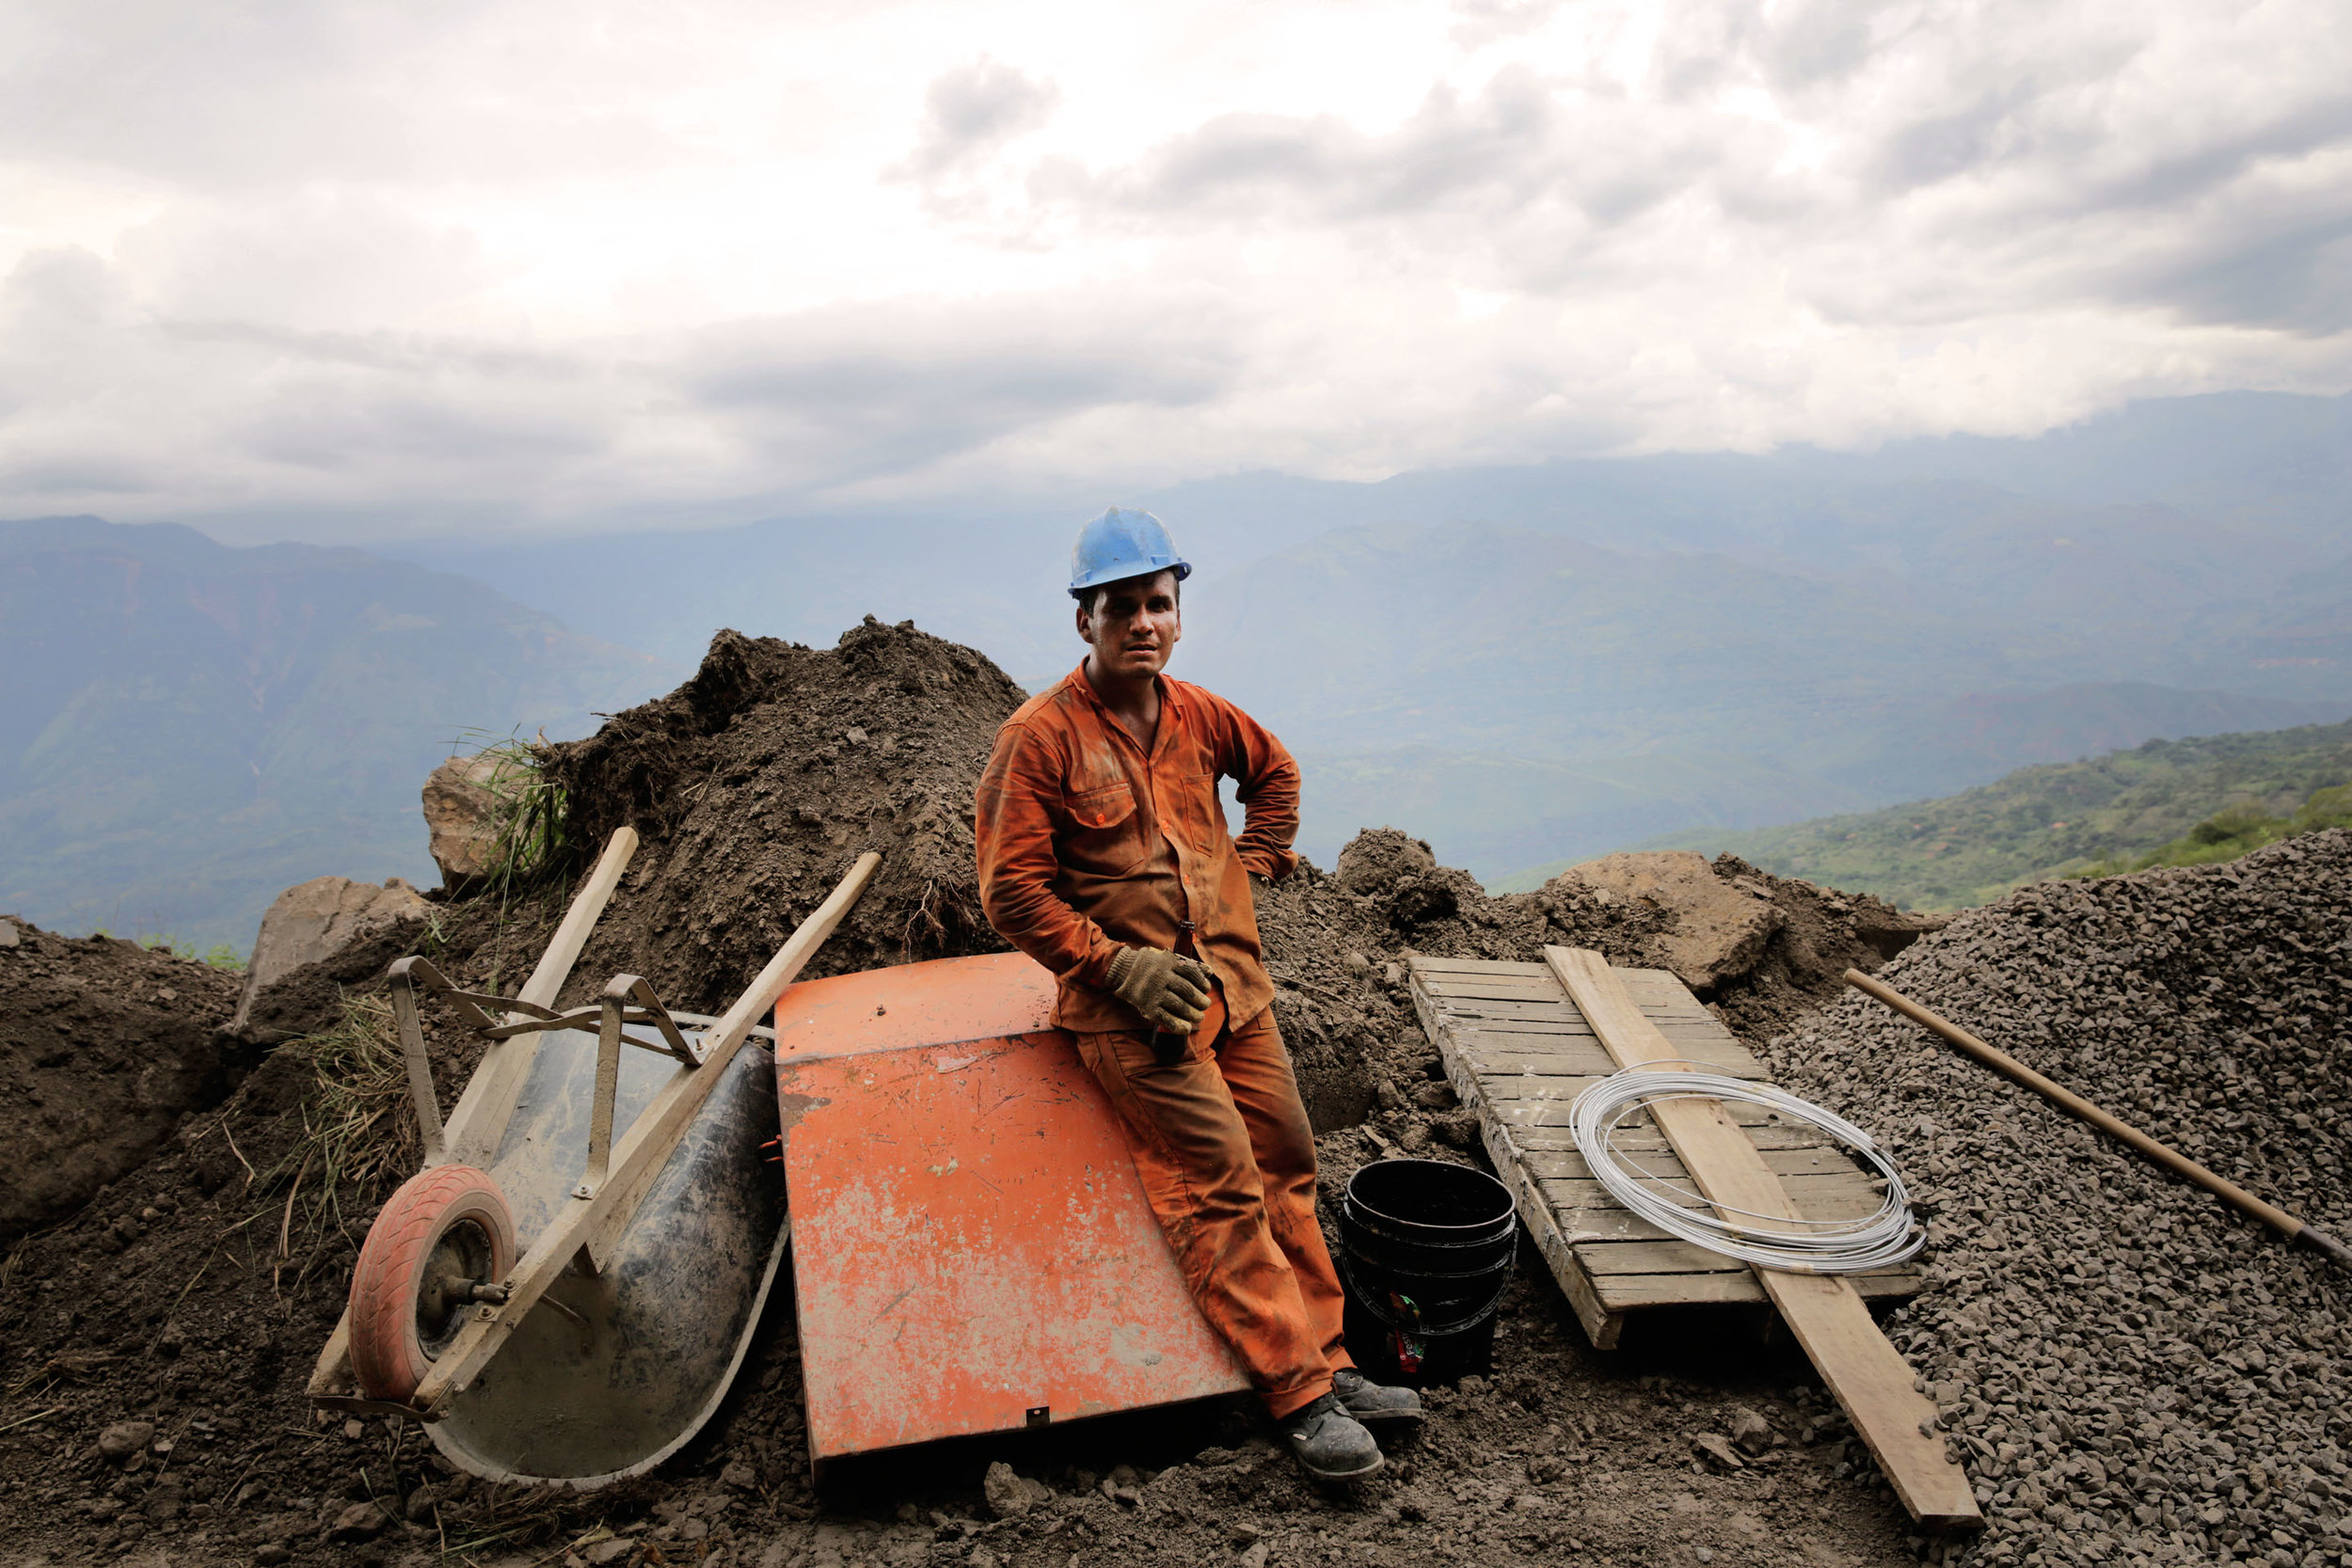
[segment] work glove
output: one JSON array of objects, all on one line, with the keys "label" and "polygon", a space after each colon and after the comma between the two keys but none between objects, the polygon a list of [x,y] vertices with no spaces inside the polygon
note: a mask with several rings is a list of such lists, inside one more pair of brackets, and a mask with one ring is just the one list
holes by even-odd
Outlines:
[{"label": "work glove", "polygon": [[1136,1009],[1157,1033],[1187,1037],[1204,1015],[1210,1001],[1211,974],[1196,959],[1170,951],[1145,947],[1125,947],[1113,958],[1107,975],[1111,991]]}]

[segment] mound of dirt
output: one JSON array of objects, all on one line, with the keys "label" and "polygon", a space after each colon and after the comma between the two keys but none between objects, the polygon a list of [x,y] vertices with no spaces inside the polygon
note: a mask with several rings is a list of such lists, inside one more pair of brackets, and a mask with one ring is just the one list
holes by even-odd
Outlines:
[{"label": "mound of dirt", "polygon": [[985,657],[903,625],[868,620],[827,650],[722,631],[694,677],[670,695],[615,716],[586,740],[554,748],[547,774],[569,793],[570,837],[591,855],[619,825],[637,828],[644,843],[580,969],[602,976],[624,971],[654,977],[666,1001],[690,1009],[723,1009],[865,849],[884,857],[863,898],[807,971],[811,977],[923,958],[1004,950],[979,911],[974,868],[973,788],[997,729],[1025,695]]},{"label": "mound of dirt", "polygon": [[7,1150],[8,1179],[0,1184],[0,1238],[11,1237],[79,1208],[97,1189],[144,1162],[189,1112],[219,1103],[250,1062],[236,1041],[220,1033],[237,1006],[238,975],[106,936],[72,940],[9,918],[0,921],[0,1148]]},{"label": "mound of dirt", "polygon": [[[413,1431],[312,1417],[300,1392],[338,1312],[368,1220],[414,1156],[379,985],[388,935],[292,976],[256,1000],[255,1022],[310,1034],[276,1050],[216,1112],[185,1119],[153,1157],[63,1223],[19,1244],[0,1271],[0,1534],[59,1561],[112,1560],[128,1552],[195,1563],[508,1561],[832,1568],[874,1562],[999,1565],[1141,1560],[1286,1565],[1334,1557],[1378,1565],[1524,1557],[1608,1560],[1910,1560],[1890,1497],[1838,1479],[1850,1437],[1794,1354],[1730,1349],[1720,1363],[1591,1353],[1539,1259],[1527,1259],[1499,1317],[1497,1374],[1435,1394],[1429,1433],[1373,1483],[1343,1495],[1306,1486],[1248,1401],[1056,1428],[837,1467],[821,1497],[809,1487],[788,1291],[781,1291],[732,1397],[703,1435],[651,1479],[581,1499],[486,1485],[450,1471]],[[553,753],[550,773],[571,793],[573,841],[592,849],[625,821],[645,838],[566,995],[589,995],[617,970],[644,974],[677,1006],[723,1006],[864,847],[885,852],[882,874],[811,974],[1001,947],[977,915],[969,820],[972,790],[994,731],[1021,695],[984,657],[917,631],[866,623],[826,652],[724,633],[688,686]],[[1262,896],[1260,923],[1333,1195],[1360,1163],[1396,1149],[1475,1162],[1478,1139],[1413,1018],[1402,959],[1406,954],[1528,958],[1546,942],[1597,947],[1620,963],[1661,963],[1672,910],[1572,882],[1494,899],[1403,832],[1361,834],[1327,876],[1311,865]],[[463,986],[511,992],[545,945],[567,890],[551,884],[505,900],[480,894],[444,903],[427,931],[402,930]],[[1826,968],[1869,948],[1833,894],[1765,879],[1807,946],[1766,944],[1750,973],[1724,978],[1717,1003],[1733,1020],[1774,1020],[1817,993]],[[453,1102],[481,1049],[435,1006],[423,1019],[443,1105]],[[983,1481],[997,1461],[1049,1488],[1043,1499],[995,1517]],[[1695,1437],[1744,1433],[1738,1469],[1697,1455]]]},{"label": "mound of dirt", "polygon": [[[2352,1548],[2352,1279],[1976,1066],[1874,1002],[1854,995],[1770,1050],[1781,1082],[1884,1133],[1930,1215],[1934,1290],[1898,1313],[1889,1332],[1923,1372],[1992,1522],[1978,1555],[1982,1561],[2335,1562]],[[2352,1229],[2352,833],[2333,831],[2287,841],[2226,865],[2041,885],[1956,919],[1885,972],[1888,983],[2232,1180],[2339,1237]]]}]

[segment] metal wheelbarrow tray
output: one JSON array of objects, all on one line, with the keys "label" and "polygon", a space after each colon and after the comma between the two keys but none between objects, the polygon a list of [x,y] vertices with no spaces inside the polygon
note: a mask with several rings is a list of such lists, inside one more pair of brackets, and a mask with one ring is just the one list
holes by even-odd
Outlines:
[{"label": "metal wheelbarrow tray", "polygon": [[[355,1269],[353,1303],[322,1354],[309,1390],[315,1406],[417,1418],[448,1459],[484,1479],[592,1488],[651,1469],[687,1442],[717,1409],[746,1353],[790,1235],[782,1172],[760,1154],[778,1121],[768,1030],[755,1024],[850,908],[879,860],[866,854],[720,1019],[667,1011],[644,979],[616,975],[595,1006],[559,1014],[550,1006],[637,844],[634,832],[615,832],[520,996],[509,1000],[458,991],[420,958],[392,966],[392,997],[425,1149],[424,1168],[385,1204]],[[418,991],[444,999],[492,1043],[443,1129],[417,1020]],[[445,1212],[445,1192],[473,1192],[472,1212]]]}]

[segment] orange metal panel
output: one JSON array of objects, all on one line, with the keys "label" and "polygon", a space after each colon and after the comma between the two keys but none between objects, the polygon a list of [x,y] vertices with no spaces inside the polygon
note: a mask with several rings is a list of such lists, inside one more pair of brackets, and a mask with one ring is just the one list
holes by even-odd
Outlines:
[{"label": "orange metal panel", "polygon": [[776,1068],[793,1230],[794,1275],[813,1460],[1243,1390],[1248,1380],[1194,1307],[1152,1214],[1106,1100],[1065,1035],[1048,1026],[1053,979],[1025,956],[1005,955],[910,965],[795,985],[778,1002]]}]

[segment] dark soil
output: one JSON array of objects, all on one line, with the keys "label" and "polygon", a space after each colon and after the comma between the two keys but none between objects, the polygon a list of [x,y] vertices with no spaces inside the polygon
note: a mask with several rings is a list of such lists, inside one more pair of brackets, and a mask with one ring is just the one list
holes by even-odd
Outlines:
[{"label": "dark soil", "polygon": [[[1113,1419],[842,1465],[820,1499],[808,1485],[789,1307],[773,1309],[734,1395],[706,1433],[654,1478],[586,1498],[519,1493],[450,1474],[413,1431],[312,1417],[300,1391],[342,1301],[367,1220],[414,1158],[376,980],[388,953],[365,952],[294,975],[266,1000],[274,1024],[311,1034],[273,1051],[223,1105],[183,1120],[152,1157],[0,1263],[0,1540],[59,1560],[427,1562],[738,1563],[812,1568],[867,1562],[1291,1564],[1313,1561],[1888,1562],[1910,1558],[1900,1511],[1867,1473],[1801,1358],[1765,1347],[1754,1323],[1710,1316],[1598,1356],[1532,1253],[1503,1304],[1493,1375],[1435,1392],[1428,1433],[1371,1484],[1343,1493],[1307,1486],[1247,1401]],[[862,848],[884,851],[882,873],[811,974],[1000,947],[977,916],[968,809],[990,736],[1020,695],[985,658],[912,629],[866,623],[828,652],[723,634],[690,686],[557,752],[553,770],[572,793],[574,839],[591,848],[625,821],[646,840],[570,986],[577,998],[620,969],[646,974],[678,1006],[723,1007]],[[1260,924],[1325,1159],[1327,1196],[1362,1162],[1392,1150],[1478,1161],[1475,1120],[1454,1102],[1406,999],[1406,953],[1530,958],[1548,942],[1595,946],[1621,963],[1649,963],[1672,912],[1566,884],[1497,900],[1399,832],[1362,834],[1327,875],[1309,866],[1264,896]],[[1874,953],[1853,905],[1802,883],[1773,883],[1792,918],[1753,976],[1724,987],[1717,1005],[1737,1028],[1793,1016],[1835,988],[1837,969]],[[511,992],[538,956],[567,893],[552,884],[517,898],[453,901],[416,940],[460,984]],[[1057,1496],[1015,1517],[993,1517],[981,1481],[995,1460],[1049,1483]],[[479,1053],[435,1006],[425,1020],[445,1106]],[[1695,1457],[1698,1433],[1747,1434],[1737,1470]]]},{"label": "dark soil", "polygon": [[905,626],[867,620],[829,651],[722,631],[694,677],[670,695],[615,716],[590,738],[555,749],[549,775],[570,792],[571,835],[590,854],[620,825],[637,828],[644,845],[579,969],[583,974],[634,973],[656,978],[666,1001],[691,1010],[720,1011],[867,848],[884,858],[862,899],[807,972],[811,977],[937,957],[1004,949],[978,911],[974,868],[973,786],[998,727],[1025,697],[985,657]]},{"label": "dark soil", "polygon": [[217,1033],[235,1008],[239,976],[116,938],[65,938],[12,918],[0,921],[0,1150],[5,1148],[9,1179],[0,1185],[0,1240],[14,1236],[79,1208],[93,1191],[147,1160],[187,1113],[219,1103],[251,1062],[238,1043]]}]

